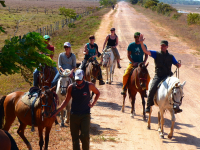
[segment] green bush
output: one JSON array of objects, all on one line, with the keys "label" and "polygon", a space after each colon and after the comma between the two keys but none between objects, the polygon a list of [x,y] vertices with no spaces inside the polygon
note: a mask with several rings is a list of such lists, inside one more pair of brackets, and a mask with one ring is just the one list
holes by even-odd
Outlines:
[{"label": "green bush", "polygon": [[70,18],[75,19],[77,14],[76,14],[75,10],[71,9],[67,9],[64,7],[60,7],[59,10],[60,14],[65,16],[66,18]]},{"label": "green bush", "polygon": [[101,0],[99,1],[100,5],[104,5],[107,6],[112,5],[117,3],[117,0]]},{"label": "green bush", "polygon": [[157,2],[156,2],[152,0],[148,0],[144,5],[145,8],[150,8],[154,6],[157,6]]},{"label": "green bush", "polygon": [[157,9],[157,13],[169,16],[172,11],[176,11],[177,10],[168,4],[164,4],[163,2],[159,3],[158,2]]},{"label": "green bush", "polygon": [[174,15],[173,13],[172,19],[176,20],[180,19],[178,18],[183,14],[181,13],[175,13]]},{"label": "green bush", "polygon": [[191,13],[187,15],[187,21],[188,25],[195,24],[199,24],[200,22],[200,15],[196,13]]},{"label": "green bush", "polygon": [[157,10],[157,6],[153,6],[150,8],[152,11],[156,11]]},{"label": "green bush", "polygon": [[68,26],[70,28],[76,28],[76,25],[73,23],[69,23]]}]

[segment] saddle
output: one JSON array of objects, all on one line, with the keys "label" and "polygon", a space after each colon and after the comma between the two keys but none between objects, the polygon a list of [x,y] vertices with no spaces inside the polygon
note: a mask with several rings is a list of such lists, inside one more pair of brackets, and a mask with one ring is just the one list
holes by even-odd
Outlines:
[{"label": "saddle", "polygon": [[28,93],[27,91],[22,98],[21,100],[24,104],[28,105],[31,109],[32,121],[32,128],[31,130],[32,132],[36,130],[34,130],[35,119],[34,112],[34,108],[38,106],[40,102],[39,99],[41,90],[37,87],[31,87]]}]

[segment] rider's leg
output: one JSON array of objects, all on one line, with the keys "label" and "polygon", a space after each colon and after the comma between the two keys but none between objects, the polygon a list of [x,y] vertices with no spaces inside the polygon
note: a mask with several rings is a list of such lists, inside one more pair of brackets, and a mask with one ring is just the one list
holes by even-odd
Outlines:
[{"label": "rider's leg", "polygon": [[114,54],[117,60],[117,64],[118,68],[121,68],[120,63],[120,56],[117,48],[113,49]]},{"label": "rider's leg", "polygon": [[126,70],[124,75],[123,76],[123,85],[121,94],[124,95],[126,94],[127,89],[126,85],[130,75],[131,70],[133,69],[133,65],[129,63],[129,65]]},{"label": "rider's leg", "polygon": [[99,85],[104,85],[105,84],[104,80],[103,82],[102,71],[100,67],[99,66],[100,70],[100,71],[98,75]]},{"label": "rider's leg", "polygon": [[38,88],[38,81],[39,71],[37,69],[37,67],[33,73],[33,78],[34,82],[33,80],[33,86],[37,86]]},{"label": "rider's leg", "polygon": [[82,70],[85,72],[86,70],[86,66],[87,60],[85,58],[82,62],[81,69]]},{"label": "rider's leg", "polygon": [[153,104],[154,106],[154,101],[153,101],[155,93],[156,93],[158,84],[165,78],[163,77],[154,76],[154,77],[151,84],[151,88],[150,88],[148,97],[147,102],[147,107],[145,111],[147,113],[151,112],[150,111],[150,108]]},{"label": "rider's leg", "polygon": [[55,72],[55,76],[58,72],[58,71],[56,67],[53,67],[53,68]]},{"label": "rider's leg", "polygon": [[144,97],[147,97],[147,92],[146,91],[148,90],[148,86],[150,81],[150,77],[149,72],[147,76],[146,89],[144,93]]},{"label": "rider's leg", "polygon": [[51,88],[57,85],[57,83],[60,77],[60,73],[58,71],[54,78],[52,82],[51,83]]}]

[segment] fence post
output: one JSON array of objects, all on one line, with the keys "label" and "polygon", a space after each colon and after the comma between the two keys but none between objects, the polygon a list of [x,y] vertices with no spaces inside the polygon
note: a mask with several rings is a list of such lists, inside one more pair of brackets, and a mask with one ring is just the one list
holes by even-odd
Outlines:
[{"label": "fence post", "polygon": [[21,34],[19,37],[19,40],[21,40]]},{"label": "fence post", "polygon": [[9,13],[10,11],[10,6],[9,8]]},{"label": "fence post", "polygon": [[59,29],[59,20],[58,22],[58,31]]},{"label": "fence post", "polygon": [[50,37],[52,34],[52,24],[50,24]]},{"label": "fence post", "polygon": [[37,10],[37,15],[38,13],[38,8]]},{"label": "fence post", "polygon": [[39,31],[41,36],[42,31],[41,27],[39,30],[41,31]]},{"label": "fence post", "polygon": [[47,24],[47,35],[49,35],[49,31],[48,26]]}]

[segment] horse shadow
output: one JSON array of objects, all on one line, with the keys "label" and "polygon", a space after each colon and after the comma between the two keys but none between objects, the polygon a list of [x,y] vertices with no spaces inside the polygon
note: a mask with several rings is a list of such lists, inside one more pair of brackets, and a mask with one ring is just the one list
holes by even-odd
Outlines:
[{"label": "horse shadow", "polygon": [[105,132],[112,133],[113,132],[114,133],[118,132],[118,130],[110,128],[104,128],[99,125],[100,124],[90,123],[90,134],[93,135],[101,135],[103,133],[107,133]]},{"label": "horse shadow", "polygon": [[196,149],[200,149],[200,138],[194,136],[186,133],[176,133],[182,135],[180,136],[173,136],[172,140],[166,140],[162,142],[164,143],[168,143],[166,144],[171,143],[175,143],[184,144],[196,146]]},{"label": "horse shadow", "polygon": [[112,82],[111,85],[116,85],[117,88],[122,88],[123,87],[123,83],[121,82]]},{"label": "horse shadow", "polygon": [[[115,110],[121,111],[122,106],[112,102],[105,102],[97,101],[96,107],[97,106],[106,107],[110,109]],[[129,106],[124,106],[127,108],[132,108]]]}]

